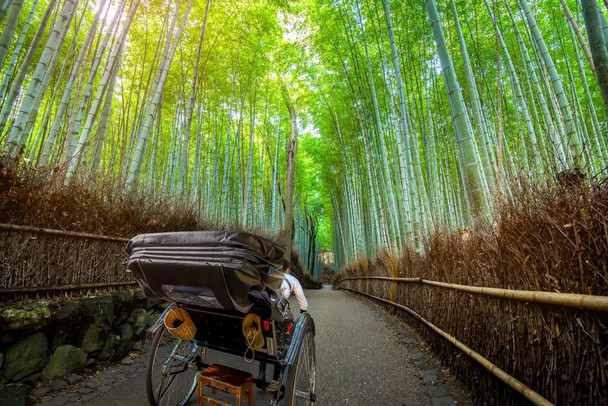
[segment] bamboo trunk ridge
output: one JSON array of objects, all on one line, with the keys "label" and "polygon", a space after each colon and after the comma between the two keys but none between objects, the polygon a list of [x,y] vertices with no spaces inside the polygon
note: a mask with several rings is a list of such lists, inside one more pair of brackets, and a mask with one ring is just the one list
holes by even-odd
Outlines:
[{"label": "bamboo trunk ridge", "polygon": [[608,296],[603,296],[582,294],[539,291],[516,290],[497,288],[472,286],[449,283],[427,280],[417,277],[407,278],[399,278],[375,276],[371,277],[352,277],[341,279],[340,284],[344,281],[353,280],[362,280],[366,279],[375,280],[381,280],[400,283],[418,283],[471,293],[502,298],[506,299],[545,304],[557,306],[577,308],[586,310],[608,312]]},{"label": "bamboo trunk ridge", "polygon": [[[533,405],[552,405],[554,404],[514,377],[508,374],[490,361],[443,330],[428,321],[415,311],[403,305],[381,298],[348,288],[343,288],[345,289],[396,307],[405,311],[443,337],[491,373],[510,387],[514,391],[521,395]],[[364,278],[346,278],[349,279],[366,279]],[[385,278],[388,279],[404,279],[402,278]],[[374,277],[379,280],[382,277]],[[418,279],[416,278],[406,278],[409,279]]]}]

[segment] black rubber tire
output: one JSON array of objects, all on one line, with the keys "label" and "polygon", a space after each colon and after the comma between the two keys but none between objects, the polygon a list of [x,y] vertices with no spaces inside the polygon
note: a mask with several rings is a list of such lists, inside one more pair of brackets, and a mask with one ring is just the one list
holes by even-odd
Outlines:
[{"label": "black rubber tire", "polygon": [[313,328],[309,326],[303,337],[301,347],[293,366],[288,366],[285,372],[286,380],[286,385],[283,399],[279,404],[287,406],[303,406],[314,405],[316,384],[316,359]]},{"label": "black rubber tire", "polygon": [[163,324],[156,333],[151,344],[146,371],[146,390],[150,406],[168,406],[185,405],[189,400],[196,389],[196,384],[200,371],[198,367],[201,363],[201,350],[195,343],[178,339],[172,336]]}]

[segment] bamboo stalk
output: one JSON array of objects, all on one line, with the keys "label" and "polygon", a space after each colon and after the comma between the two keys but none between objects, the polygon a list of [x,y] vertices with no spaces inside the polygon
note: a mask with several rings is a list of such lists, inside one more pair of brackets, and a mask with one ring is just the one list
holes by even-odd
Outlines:
[{"label": "bamboo stalk", "polygon": [[[577,308],[594,311],[608,311],[608,296],[589,295],[583,294],[537,291],[515,290],[497,288],[472,286],[426,280],[419,278],[401,278],[379,277],[371,277],[368,279],[375,279],[396,282],[402,282],[409,283],[416,282],[429,285],[472,293],[514,300]],[[352,277],[343,279],[342,281],[353,279],[361,279]]]},{"label": "bamboo stalk", "polygon": [[[407,307],[384,299],[360,292],[356,292],[362,295],[391,305],[404,310],[446,339],[463,352],[499,379],[509,386],[512,390],[526,398],[532,405],[553,405],[553,404],[529,387],[504,371],[484,357],[467,346],[449,334],[425,319],[418,313]],[[355,291],[346,287],[348,291]]]},{"label": "bamboo stalk", "polygon": [[565,1],[566,0],[560,0],[561,4],[573,30],[574,30],[576,37],[582,49],[589,64],[589,66],[597,82],[597,77],[596,70],[592,56],[588,46],[583,37],[581,31],[576,22],[574,17]]},{"label": "bamboo stalk", "polygon": [[0,229],[12,231],[20,231],[55,235],[72,237],[93,239],[109,241],[122,242],[128,242],[129,239],[118,237],[107,236],[85,233],[51,229],[28,226],[22,226],[4,223],[0,223]]},{"label": "bamboo stalk", "polygon": [[92,289],[112,287],[136,285],[137,281],[129,281],[127,282],[119,282],[97,283],[77,285],[52,286],[44,287],[31,287],[9,288],[4,288],[0,289],[0,296],[3,296],[15,294],[40,293],[46,292],[61,291],[84,289]]}]

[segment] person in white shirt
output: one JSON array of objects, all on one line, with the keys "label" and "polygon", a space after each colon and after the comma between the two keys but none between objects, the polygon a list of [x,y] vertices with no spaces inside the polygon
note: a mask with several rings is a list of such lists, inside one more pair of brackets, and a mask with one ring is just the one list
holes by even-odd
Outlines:
[{"label": "person in white shirt", "polygon": [[306,312],[308,308],[308,303],[304,294],[303,289],[299,281],[293,276],[289,274],[289,268],[286,269],[285,277],[280,288],[283,298],[290,298],[291,294],[295,294],[297,300],[300,308],[300,312]]},{"label": "person in white shirt", "polygon": [[[296,297],[300,308],[300,314],[308,311],[308,304],[301,285],[297,278],[289,274],[289,267],[284,264],[285,272],[285,277],[281,285],[280,290],[282,297],[287,300],[293,293]],[[278,390],[278,380],[280,369],[275,365],[273,373],[273,378],[269,385],[265,389],[271,392],[274,392]],[[258,377],[255,381],[258,387],[263,387],[262,381],[263,383],[265,380],[267,362],[260,361]]]}]

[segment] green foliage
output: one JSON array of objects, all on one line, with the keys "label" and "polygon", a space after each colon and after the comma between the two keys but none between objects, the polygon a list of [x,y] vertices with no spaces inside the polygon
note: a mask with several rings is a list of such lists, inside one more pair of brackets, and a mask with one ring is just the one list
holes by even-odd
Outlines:
[{"label": "green foliage", "polygon": [[[230,222],[274,232],[281,228],[289,125],[286,107],[279,88],[285,82],[296,110],[300,140],[296,169],[296,207],[300,221],[311,215],[316,228],[297,235],[301,241],[315,231],[318,248],[334,250],[337,264],[355,259],[360,251],[373,255],[381,244],[400,250],[405,241],[418,240],[426,231],[440,224],[453,229],[472,225],[451,112],[425,1],[388,1],[394,31],[389,33],[383,3],[366,0],[245,1],[223,0],[211,2],[201,47],[201,58],[194,84],[194,70],[207,1],[194,1],[182,34],[169,37],[169,23],[177,13],[177,25],[189,2],[125,0],[117,31],[108,33],[109,25],[123,1],[112,1],[95,30],[74,84],[67,87],[70,74],[103,0],[80,1],[38,110],[32,113],[33,125],[22,153],[36,165],[67,166],[77,161],[75,176],[123,181],[134,158],[142,160],[138,191],[160,199],[177,199],[192,205],[213,224]],[[563,105],[558,105],[553,83],[520,7],[520,0],[487,1],[496,16],[496,27],[484,2],[457,0],[455,4],[477,86],[487,139],[480,136],[478,128],[470,129],[476,145],[485,144],[489,155],[484,170],[503,181],[501,193],[509,193],[505,184],[525,168],[539,179],[568,166],[559,149],[568,152],[564,118],[566,101],[572,111],[575,135],[583,141],[582,167],[593,174],[606,164],[606,113],[597,83],[586,63],[577,64],[580,45],[572,39],[563,10],[548,0],[529,2],[564,89]],[[18,40],[12,41],[0,70],[0,79],[19,91],[14,100],[3,94],[1,103],[8,108],[0,140],[4,143],[47,41],[52,22],[60,15],[64,1],[57,1],[29,64],[22,64],[51,0],[40,0],[33,12],[31,28],[23,30],[35,0],[25,0],[13,37],[23,37],[23,48],[15,52]],[[469,115],[473,104],[450,2],[437,2],[439,21]],[[141,156],[133,154],[146,109],[150,106],[164,49],[174,40],[178,44],[162,88],[162,97]],[[90,141],[81,155],[68,153],[66,135],[70,129],[79,137],[82,128],[71,129],[82,104],[84,118],[99,90],[101,104],[112,108],[94,113]],[[112,89],[103,89],[102,75],[131,7],[139,6],[128,32]],[[504,38],[539,143],[534,148],[504,52],[496,41],[497,29]],[[390,39],[394,35],[407,115],[402,118]],[[586,28],[577,0],[566,1],[584,32]],[[183,138],[190,106],[192,110],[191,139]],[[92,74],[91,94],[83,101],[83,89]],[[56,140],[47,138],[54,123],[59,127]],[[98,72],[91,72],[94,59],[101,60]],[[188,167],[178,165],[184,150]],[[64,110],[58,109],[64,94],[68,104]],[[523,47],[518,41],[515,28],[522,34]],[[15,57],[15,63],[9,72],[9,61]],[[501,154],[499,158],[499,114]]]}]

